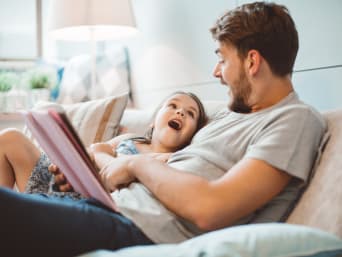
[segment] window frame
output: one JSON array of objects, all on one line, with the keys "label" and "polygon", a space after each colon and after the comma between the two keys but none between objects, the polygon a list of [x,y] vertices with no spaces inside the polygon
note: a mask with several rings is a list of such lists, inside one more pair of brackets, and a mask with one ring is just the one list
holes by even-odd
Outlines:
[{"label": "window frame", "polygon": [[31,66],[33,62],[34,62],[42,57],[43,52],[42,31],[42,0],[35,0],[36,17],[36,50],[35,48],[36,56],[32,58],[22,58],[0,57],[0,69],[3,68],[8,67],[12,67],[12,68],[17,66],[22,67]]}]

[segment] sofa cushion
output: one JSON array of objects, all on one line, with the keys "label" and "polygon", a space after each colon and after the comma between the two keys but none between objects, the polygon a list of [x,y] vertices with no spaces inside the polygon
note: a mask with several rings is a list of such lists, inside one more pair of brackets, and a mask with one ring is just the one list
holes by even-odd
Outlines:
[{"label": "sofa cushion", "polygon": [[342,142],[342,110],[337,110],[324,113],[324,117],[327,119],[330,134],[330,138],[324,150],[311,182],[287,220],[288,223],[301,224],[322,229],[330,232],[342,237],[342,213],[341,209],[342,197],[342,160],[341,156]]},{"label": "sofa cushion", "polygon": [[81,256],[83,257],[185,257],[243,257],[292,257],[296,256],[309,257],[325,257],[340,256],[342,253],[342,240],[330,234],[320,230],[296,225],[273,223],[265,224],[243,225],[215,231],[186,241],[180,244],[169,244],[149,246],[140,246],[123,249],[115,252],[105,251],[98,251]]},{"label": "sofa cushion", "polygon": [[110,96],[116,96],[128,93],[130,88],[129,81],[127,61],[127,54],[125,48],[121,47],[113,47],[107,51],[98,53],[96,60],[96,65],[95,86],[92,86],[92,67],[91,56],[86,54],[72,57],[65,66],[64,72],[59,90],[59,95],[56,102],[63,104],[77,103],[78,102],[99,99]]},{"label": "sofa cushion", "polygon": [[[126,95],[115,97],[109,97],[101,99],[73,104],[60,105],[56,103],[48,102],[41,102],[34,107],[34,109],[39,110],[50,108],[57,108],[62,107],[65,111],[73,126],[79,135],[84,145],[87,146],[92,143],[106,141],[117,135],[121,118],[127,102],[128,96]],[[31,137],[28,129],[24,128],[25,134]]]}]

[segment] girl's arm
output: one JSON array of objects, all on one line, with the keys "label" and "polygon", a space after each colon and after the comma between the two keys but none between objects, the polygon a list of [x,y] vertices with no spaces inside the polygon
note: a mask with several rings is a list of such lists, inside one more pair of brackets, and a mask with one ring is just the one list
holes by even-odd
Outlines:
[{"label": "girl's arm", "polygon": [[[88,147],[87,150],[91,159],[92,159],[96,166],[100,169],[114,159],[116,155],[115,150],[118,143],[123,140],[136,136],[136,135],[127,133],[119,136],[114,137],[114,138],[106,142],[102,143],[95,143]],[[56,165],[52,164],[48,167],[49,171],[54,174],[55,178],[55,183],[58,188],[61,192],[73,191],[72,187],[66,179],[66,178]]]},{"label": "girl's arm", "polygon": [[118,136],[117,136],[110,140],[105,142],[95,143],[91,145],[87,149],[91,159],[92,159],[95,164],[100,170],[109,160],[110,162],[112,157],[116,157],[116,152],[115,150],[118,144],[123,140],[137,136],[134,134],[129,133]]}]

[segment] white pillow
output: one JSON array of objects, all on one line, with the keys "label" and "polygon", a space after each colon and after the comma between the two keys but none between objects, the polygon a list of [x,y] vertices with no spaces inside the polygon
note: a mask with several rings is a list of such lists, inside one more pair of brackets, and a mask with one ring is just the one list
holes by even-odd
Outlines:
[{"label": "white pillow", "polygon": [[271,257],[333,257],[341,256],[342,252],[342,240],[331,234],[320,230],[303,226],[277,223],[245,225],[227,228],[202,235],[186,241],[180,244],[163,244],[159,245],[130,247],[117,251],[112,252],[108,251],[97,251],[83,255],[81,257],[175,257]]}]

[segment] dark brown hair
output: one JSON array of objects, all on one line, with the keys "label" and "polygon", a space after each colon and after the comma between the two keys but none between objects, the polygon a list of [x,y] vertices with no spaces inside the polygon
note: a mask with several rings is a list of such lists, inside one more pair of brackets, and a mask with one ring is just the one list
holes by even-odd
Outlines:
[{"label": "dark brown hair", "polygon": [[[159,104],[154,113],[153,118],[152,117],[153,121],[157,113],[167,99],[175,95],[180,94],[186,95],[192,98],[196,103],[198,107],[199,111],[196,130],[195,130],[194,134],[206,124],[208,120],[203,103],[201,101],[196,95],[190,92],[178,91],[176,91],[169,95]],[[153,130],[153,126],[146,131],[146,132],[144,136],[145,140],[145,143],[150,143],[152,138]]]},{"label": "dark brown hair", "polygon": [[215,25],[210,30],[214,39],[224,43],[232,44],[237,49],[241,59],[246,57],[249,50],[253,49],[258,51],[268,63],[274,75],[283,76],[291,74],[298,50],[298,34],[294,22],[289,13],[288,9],[284,6],[273,3],[259,2],[254,2],[240,6],[233,10],[227,12],[217,20]]}]

